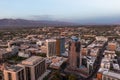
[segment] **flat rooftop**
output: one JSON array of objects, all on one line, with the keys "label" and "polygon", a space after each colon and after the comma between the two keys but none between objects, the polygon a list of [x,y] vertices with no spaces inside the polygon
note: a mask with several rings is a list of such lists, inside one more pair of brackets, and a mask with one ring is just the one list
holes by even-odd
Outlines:
[{"label": "flat rooftop", "polygon": [[24,68],[16,65],[10,65],[12,66],[8,66],[7,65],[6,70],[14,72],[16,72]]},{"label": "flat rooftop", "polygon": [[43,57],[33,56],[29,58],[23,61],[22,60],[22,64],[29,65],[33,65],[43,60],[43,58],[41,58]]},{"label": "flat rooftop", "polygon": [[120,74],[118,73],[113,72],[109,71],[104,71],[103,74],[109,76],[119,79],[120,79]]},{"label": "flat rooftop", "polygon": [[56,40],[54,39],[47,39],[46,42],[56,42]]},{"label": "flat rooftop", "polygon": [[7,52],[8,51],[4,48],[0,48],[0,54],[6,54]]},{"label": "flat rooftop", "polygon": [[115,51],[113,51],[105,50],[104,53],[108,53],[115,54]]}]

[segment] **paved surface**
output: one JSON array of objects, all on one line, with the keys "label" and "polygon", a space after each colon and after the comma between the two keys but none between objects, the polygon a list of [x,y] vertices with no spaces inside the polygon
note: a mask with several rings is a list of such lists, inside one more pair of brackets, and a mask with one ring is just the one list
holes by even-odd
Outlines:
[{"label": "paved surface", "polygon": [[48,75],[51,71],[50,70],[46,70],[46,72],[37,80],[43,80],[44,77]]}]

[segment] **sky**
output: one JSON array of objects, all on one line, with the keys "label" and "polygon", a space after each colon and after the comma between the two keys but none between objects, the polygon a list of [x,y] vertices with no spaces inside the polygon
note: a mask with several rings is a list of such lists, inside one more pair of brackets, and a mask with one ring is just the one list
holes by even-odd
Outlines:
[{"label": "sky", "polygon": [[75,22],[80,23],[78,22],[85,23],[119,23],[120,21],[120,0],[0,0],[0,19],[7,18],[11,18],[15,19],[19,18],[24,19],[43,20],[53,20],[68,21]]}]

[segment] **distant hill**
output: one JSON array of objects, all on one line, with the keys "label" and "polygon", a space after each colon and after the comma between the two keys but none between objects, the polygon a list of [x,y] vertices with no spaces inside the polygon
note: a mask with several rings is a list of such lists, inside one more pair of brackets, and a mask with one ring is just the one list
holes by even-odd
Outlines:
[{"label": "distant hill", "polygon": [[0,19],[0,28],[14,27],[38,27],[51,26],[64,26],[75,25],[77,24],[67,22],[53,21],[44,21],[40,20],[40,21],[35,20],[31,20],[17,19]]}]

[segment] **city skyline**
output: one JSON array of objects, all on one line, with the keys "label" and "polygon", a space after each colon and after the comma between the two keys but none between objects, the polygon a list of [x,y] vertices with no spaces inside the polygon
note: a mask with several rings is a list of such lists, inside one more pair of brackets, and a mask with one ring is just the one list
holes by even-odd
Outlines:
[{"label": "city skyline", "polygon": [[79,23],[84,24],[119,24],[120,20],[120,4],[119,6],[120,1],[118,0],[81,0],[77,1],[71,0],[58,0],[60,1],[53,0],[49,1],[43,0],[45,1],[39,0],[40,1],[27,0],[23,0],[19,1],[13,0],[9,1],[7,0],[3,0],[5,1],[0,1],[0,5],[1,5],[0,9],[1,15],[0,14],[0,19],[7,18],[11,18],[16,19],[20,18],[21,19],[38,20],[54,20],[63,21]]}]

